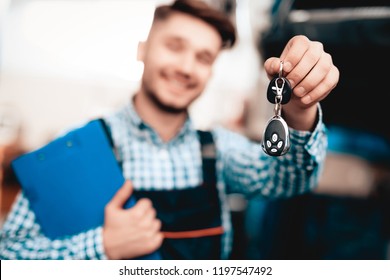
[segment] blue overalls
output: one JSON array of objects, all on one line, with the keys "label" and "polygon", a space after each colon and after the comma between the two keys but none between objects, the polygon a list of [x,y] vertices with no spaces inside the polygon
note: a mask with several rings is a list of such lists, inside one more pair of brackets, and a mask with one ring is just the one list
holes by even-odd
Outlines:
[{"label": "blue overalls", "polygon": [[162,246],[159,251],[163,259],[220,259],[221,255],[221,238],[223,233],[223,229],[221,219],[221,207],[216,184],[216,151],[214,141],[211,133],[207,131],[198,131],[201,144],[202,156],[203,184],[197,187],[181,190],[160,190],[144,191],[134,190],[134,193],[137,198],[150,198],[157,213],[157,218],[161,220],[164,239]]}]

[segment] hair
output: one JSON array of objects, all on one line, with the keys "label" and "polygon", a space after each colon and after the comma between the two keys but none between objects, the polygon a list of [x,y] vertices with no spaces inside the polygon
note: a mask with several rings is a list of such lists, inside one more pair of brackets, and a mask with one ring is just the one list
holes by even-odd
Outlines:
[{"label": "hair", "polygon": [[153,19],[153,23],[161,20],[165,20],[171,16],[175,12],[179,12],[187,14],[197,18],[205,22],[217,30],[222,40],[222,48],[231,48],[234,44],[236,40],[236,32],[235,27],[231,21],[226,14],[221,11],[211,7],[203,1],[199,0],[175,0],[172,4],[168,5],[164,5],[158,6],[155,10]]}]

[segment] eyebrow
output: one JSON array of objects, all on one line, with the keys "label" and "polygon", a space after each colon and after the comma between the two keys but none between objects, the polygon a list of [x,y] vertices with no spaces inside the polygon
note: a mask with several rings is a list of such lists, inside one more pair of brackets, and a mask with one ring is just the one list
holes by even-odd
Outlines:
[{"label": "eyebrow", "polygon": [[176,36],[171,35],[169,36],[168,36],[165,38],[163,39],[166,41],[171,41],[184,42],[184,43],[187,41],[182,38],[183,37],[178,36],[174,35]]},{"label": "eyebrow", "polygon": [[[182,43],[187,44],[187,40],[179,36],[175,35],[170,35],[172,36],[168,36],[163,40],[168,41],[173,41]],[[213,54],[215,53],[207,49],[202,48],[204,49],[202,49],[196,52],[200,54],[209,56],[211,59],[215,59],[216,55],[217,54]]]}]

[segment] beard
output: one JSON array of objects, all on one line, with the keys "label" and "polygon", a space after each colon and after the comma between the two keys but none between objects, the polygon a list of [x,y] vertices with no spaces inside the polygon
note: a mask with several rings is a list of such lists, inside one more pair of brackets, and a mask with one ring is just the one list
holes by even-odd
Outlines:
[{"label": "beard", "polygon": [[159,98],[155,92],[151,89],[144,85],[144,89],[146,97],[158,108],[162,111],[171,114],[181,114],[188,111],[187,105],[186,107],[177,107],[170,105],[166,104],[161,100]]}]

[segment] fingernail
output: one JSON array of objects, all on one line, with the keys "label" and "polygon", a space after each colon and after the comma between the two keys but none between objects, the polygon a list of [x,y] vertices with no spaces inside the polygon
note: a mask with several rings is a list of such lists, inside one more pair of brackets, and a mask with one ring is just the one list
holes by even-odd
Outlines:
[{"label": "fingernail", "polygon": [[276,59],[272,64],[272,70],[278,71],[279,70],[280,62],[279,63]]}]

